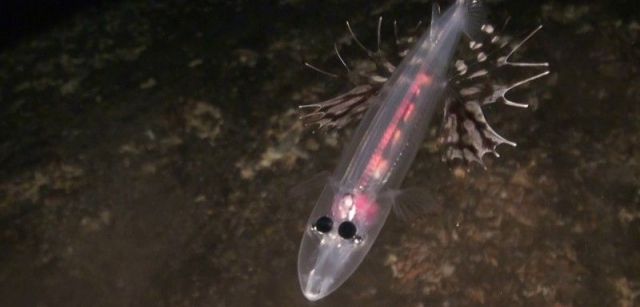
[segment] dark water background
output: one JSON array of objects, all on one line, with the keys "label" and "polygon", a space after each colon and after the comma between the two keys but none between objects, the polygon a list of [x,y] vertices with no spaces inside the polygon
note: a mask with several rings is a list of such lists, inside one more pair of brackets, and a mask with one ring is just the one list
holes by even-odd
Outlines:
[{"label": "dark water background", "polygon": [[[285,192],[301,180],[333,167],[348,133],[308,133],[297,119],[296,106],[330,97],[349,87],[302,67],[305,59],[334,72],[342,69],[332,54],[332,43],[349,41],[343,20],[350,20],[363,41],[373,47],[378,15],[408,27],[430,14],[428,1],[142,1],[38,1],[3,3],[0,66],[0,306],[418,306],[639,306],[640,302],[640,82],[640,4],[636,1],[487,1],[496,25],[511,17],[506,33],[522,34],[542,23],[545,27],[527,46],[523,58],[550,61],[552,74],[521,93],[533,107],[523,110],[494,105],[486,112],[497,131],[519,144],[517,148],[500,147],[501,159],[487,158],[488,169],[474,168],[466,175],[442,165],[435,136],[426,141],[407,178],[407,185],[429,187],[443,209],[406,223],[391,217],[364,263],[350,280],[330,297],[314,304],[307,303],[299,289],[296,270],[297,247],[311,206],[292,203]],[[356,48],[346,48],[345,57],[355,66],[363,56]],[[387,22],[382,41],[391,32]]]}]

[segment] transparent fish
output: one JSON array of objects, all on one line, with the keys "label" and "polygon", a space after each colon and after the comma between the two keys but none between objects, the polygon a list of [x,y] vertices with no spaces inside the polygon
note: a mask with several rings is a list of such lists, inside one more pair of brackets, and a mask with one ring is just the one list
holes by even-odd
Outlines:
[{"label": "transparent fish", "polygon": [[[402,182],[421,145],[432,117],[444,103],[443,139],[447,147],[445,158],[480,162],[484,153],[494,152],[497,145],[510,142],[499,136],[486,122],[480,106],[501,100],[506,104],[520,107],[524,105],[509,100],[505,97],[506,91],[547,74],[546,70],[529,78],[505,86],[493,84],[487,79],[493,70],[503,66],[524,66],[547,67],[547,63],[513,63],[509,59],[522,43],[511,48],[507,41],[496,35],[492,26],[485,23],[485,11],[478,0],[459,0],[440,15],[439,7],[434,5],[430,29],[419,38],[397,68],[376,53],[367,51],[379,66],[390,73],[389,78],[372,76],[368,83],[357,85],[347,93],[326,101],[300,107],[311,110],[302,117],[307,123],[325,127],[341,127],[355,117],[363,117],[350,143],[343,152],[337,169],[324,180],[316,180],[308,185],[325,184],[310,216],[303,236],[298,258],[298,270],[300,286],[306,298],[313,301],[329,295],[347,280],[357,268],[372,246],[391,210],[402,202],[417,204],[427,201],[422,194],[399,190]],[[453,61],[462,36],[469,36],[472,40],[467,46],[477,54],[473,62]],[[313,69],[332,75],[313,66],[309,65]],[[339,59],[345,62],[335,48]]]}]

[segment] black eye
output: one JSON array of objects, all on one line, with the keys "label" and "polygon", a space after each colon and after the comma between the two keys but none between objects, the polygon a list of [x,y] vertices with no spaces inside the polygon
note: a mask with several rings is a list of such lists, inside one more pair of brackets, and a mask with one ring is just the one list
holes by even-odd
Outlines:
[{"label": "black eye", "polygon": [[346,222],[341,223],[338,229],[338,233],[342,238],[347,239],[351,239],[355,237],[356,233],[356,227],[353,223],[349,221],[344,221]]},{"label": "black eye", "polygon": [[332,230],[333,223],[332,219],[326,216],[321,216],[313,225],[313,229],[314,229],[322,233],[326,233]]}]

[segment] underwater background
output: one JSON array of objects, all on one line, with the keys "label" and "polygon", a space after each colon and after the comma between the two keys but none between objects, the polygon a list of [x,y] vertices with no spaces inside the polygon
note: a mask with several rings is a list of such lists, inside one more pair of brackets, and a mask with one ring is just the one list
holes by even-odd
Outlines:
[{"label": "underwater background", "polygon": [[438,202],[438,210],[407,220],[390,217],[364,263],[340,289],[320,302],[308,303],[300,291],[296,269],[298,246],[312,205],[291,201],[288,189],[320,172],[333,169],[352,129],[314,133],[298,120],[297,106],[332,97],[350,87],[304,67],[305,60],[334,73],[343,69],[333,53],[333,42],[345,44],[345,60],[354,65],[367,56],[354,45],[343,23],[348,19],[364,44],[375,47],[377,18],[384,16],[382,43],[392,41],[392,19],[405,29],[430,16],[431,1],[303,1],[183,1],[142,0],[136,1],[49,1],[5,2],[1,10],[0,75],[0,306],[480,306],[640,306],[640,3],[636,1],[485,1],[496,26],[509,20],[504,32],[518,37],[541,24],[545,27],[523,48],[522,59],[550,62],[551,74],[518,93],[532,107],[520,110],[497,104],[486,109],[496,131],[519,145],[499,147],[500,158],[485,158],[487,170],[474,166],[468,172],[442,163],[434,124],[405,181],[405,186],[426,187]]}]

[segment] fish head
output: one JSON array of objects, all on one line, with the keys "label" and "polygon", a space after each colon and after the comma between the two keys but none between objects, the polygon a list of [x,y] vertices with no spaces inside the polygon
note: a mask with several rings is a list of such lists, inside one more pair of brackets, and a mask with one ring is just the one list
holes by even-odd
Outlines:
[{"label": "fish head", "polygon": [[298,256],[298,273],[300,285],[303,293],[308,300],[315,301],[324,297],[333,292],[349,278],[361,263],[372,246],[390,211],[390,206],[382,206],[370,195],[348,191],[336,192],[331,187],[325,187],[306,225]]}]

